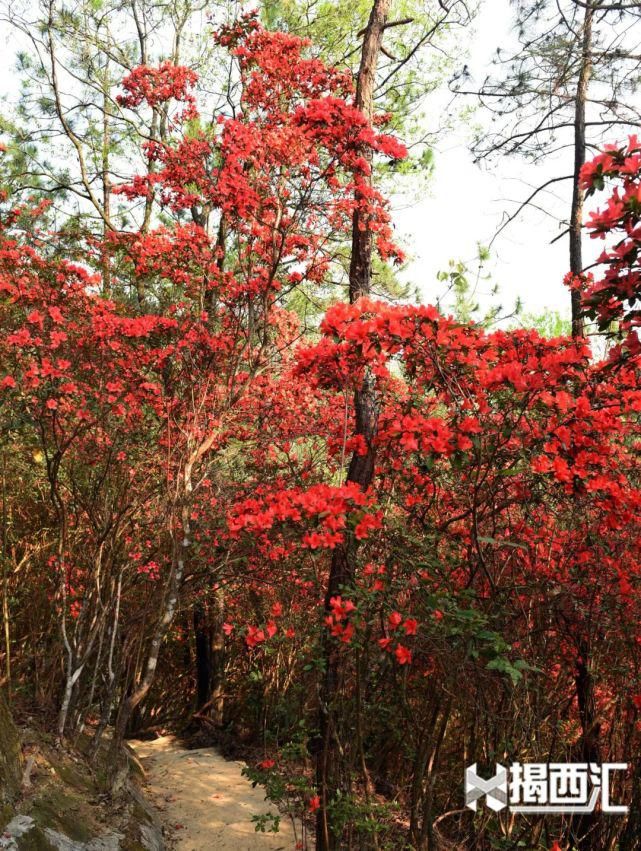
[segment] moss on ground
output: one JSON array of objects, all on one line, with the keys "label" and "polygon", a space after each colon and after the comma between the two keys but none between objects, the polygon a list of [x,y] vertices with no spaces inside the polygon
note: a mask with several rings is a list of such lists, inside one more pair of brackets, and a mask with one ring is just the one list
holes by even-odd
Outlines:
[{"label": "moss on ground", "polygon": [[48,828],[54,830],[77,842],[88,842],[107,833],[116,832],[123,835],[122,851],[146,851],[141,841],[141,828],[153,828],[155,822],[135,782],[145,775],[132,750],[129,756],[130,776],[133,780],[114,801],[107,792],[107,780],[109,759],[108,741],[99,751],[91,764],[85,755],[90,741],[89,737],[78,742],[79,748],[60,748],[47,732],[23,727],[22,736],[25,748],[30,760],[30,788],[13,804],[0,798],[0,832],[18,814],[29,816],[35,821],[35,827],[16,840],[19,851],[56,851],[44,832]]},{"label": "moss on ground", "polygon": [[50,784],[42,794],[32,800],[31,805],[26,813],[31,816],[39,827],[53,829],[63,833],[73,840],[85,842],[96,836],[100,831],[96,829],[94,814],[90,805],[78,795],[69,794],[69,791]]},{"label": "moss on ground", "polygon": [[21,775],[21,758],[20,741],[18,731],[14,723],[3,691],[0,688],[0,804],[9,804],[16,798],[20,791]]},{"label": "moss on ground", "polygon": [[55,847],[49,842],[44,833],[39,827],[36,827],[16,840],[18,848],[22,851],[56,851]]},{"label": "moss on ground", "polygon": [[15,810],[14,807],[8,804],[0,805],[0,827],[7,823],[12,819],[15,814]]},{"label": "moss on ground", "polygon": [[65,785],[83,794],[96,795],[101,791],[95,777],[91,773],[89,769],[84,765],[78,766],[66,761],[48,755],[49,762]]}]

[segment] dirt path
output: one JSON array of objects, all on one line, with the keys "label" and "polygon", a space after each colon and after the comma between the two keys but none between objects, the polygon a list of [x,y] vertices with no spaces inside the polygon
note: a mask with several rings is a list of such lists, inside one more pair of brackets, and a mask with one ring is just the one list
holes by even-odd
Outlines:
[{"label": "dirt path", "polygon": [[181,851],[293,851],[296,845],[293,830],[287,819],[282,819],[279,834],[256,834],[251,816],[277,810],[265,800],[261,787],[252,788],[251,783],[241,775],[242,763],[226,760],[213,749],[185,750],[172,737],[162,737],[150,742],[130,742],[146,771],[149,797],[159,809],[161,819],[174,835],[174,847]]}]

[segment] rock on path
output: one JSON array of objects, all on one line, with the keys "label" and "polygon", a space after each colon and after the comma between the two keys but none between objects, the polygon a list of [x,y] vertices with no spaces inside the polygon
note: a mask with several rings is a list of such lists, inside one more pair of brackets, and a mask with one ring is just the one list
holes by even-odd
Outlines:
[{"label": "rock on path", "polygon": [[145,769],[150,797],[160,811],[161,818],[174,835],[174,847],[180,851],[294,851],[296,842],[291,824],[285,817],[281,820],[278,834],[256,833],[251,819],[252,815],[278,811],[266,800],[261,787],[252,788],[250,781],[240,774],[244,763],[228,761],[212,748],[189,750],[183,748],[171,737],[161,737],[153,741],[130,742]]}]

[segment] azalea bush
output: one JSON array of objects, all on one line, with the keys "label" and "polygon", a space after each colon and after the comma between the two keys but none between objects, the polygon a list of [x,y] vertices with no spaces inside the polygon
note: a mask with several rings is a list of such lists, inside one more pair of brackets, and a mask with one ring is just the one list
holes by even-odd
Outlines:
[{"label": "azalea bush", "polygon": [[[584,168],[582,180],[591,192],[615,182],[613,197],[587,226],[608,241],[602,276],[570,278],[568,284],[582,291],[585,314],[621,337],[606,362],[596,362],[585,339],[545,338],[533,330],[489,331],[426,306],[346,297],[345,258],[354,220],[371,232],[380,263],[400,263],[387,201],[370,181],[377,160],[402,160],[406,148],[384,129],[391,116],[368,117],[353,105],[353,80],[345,71],[326,66],[295,35],[265,31],[250,14],[215,35],[217,49],[233,64],[238,101],[209,120],[199,108],[198,80],[192,70],[170,64],[135,69],[123,80],[120,107],[161,115],[165,133],[145,143],[148,171],[117,187],[138,225],[97,238],[78,233],[72,254],[42,209],[3,196],[0,229],[0,390],[6,669],[27,705],[44,707],[60,741],[90,734],[94,756],[107,727],[113,725],[113,788],[117,789],[120,741],[130,733],[171,728],[240,752],[250,760],[248,774],[296,820],[302,847],[325,819],[339,848],[464,848],[639,847],[632,806],[630,819],[514,818],[462,806],[463,768],[470,763],[631,761],[639,746],[641,610],[639,562],[641,403],[638,327],[641,154],[636,140],[606,151]],[[339,756],[336,777],[319,769],[330,751],[320,723],[328,693],[341,724],[329,734]],[[368,382],[377,425],[371,440],[360,430],[352,400]],[[365,487],[347,476],[351,458],[373,458],[372,482]],[[338,589],[330,587],[331,560],[346,549],[353,568]],[[616,795],[641,802],[641,775],[636,764]],[[278,826],[256,813],[259,830]],[[313,301],[312,321],[299,305]]]}]

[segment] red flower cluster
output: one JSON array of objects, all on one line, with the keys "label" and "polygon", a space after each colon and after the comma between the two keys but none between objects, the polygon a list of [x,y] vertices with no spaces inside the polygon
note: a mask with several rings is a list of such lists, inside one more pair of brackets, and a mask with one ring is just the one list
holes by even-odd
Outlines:
[{"label": "red flower cluster", "polygon": [[[609,331],[613,322],[618,322],[623,333],[627,334],[625,349],[627,356],[640,353],[638,337],[635,331],[641,324],[638,302],[641,291],[641,268],[639,261],[641,246],[641,144],[636,136],[631,136],[626,144],[621,146],[611,145],[584,166],[581,172],[581,182],[589,195],[604,189],[606,185],[615,184],[605,207],[591,213],[587,226],[593,238],[615,237],[615,243],[604,250],[597,261],[605,267],[604,275],[596,280],[591,274],[578,281],[565,281],[572,286],[579,286],[583,293],[582,302],[585,315],[596,322],[601,331]],[[622,349],[616,349],[613,356],[620,354]]]},{"label": "red flower cluster", "polygon": [[197,76],[195,72],[182,66],[177,66],[169,61],[165,61],[156,68],[143,65],[135,68],[123,80],[122,85],[127,94],[117,96],[117,100],[120,105],[130,108],[137,108],[143,101],[153,108],[157,108],[171,100],[177,100],[187,105],[182,115],[183,121],[196,116],[195,100],[192,91],[197,81]]}]

